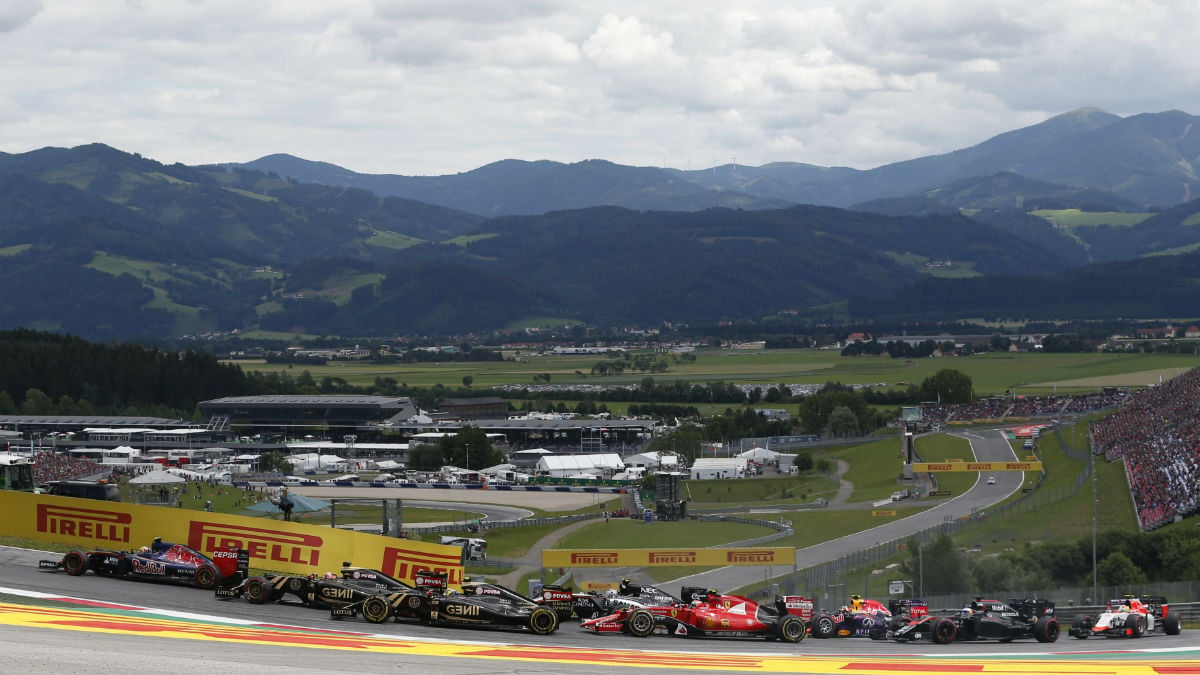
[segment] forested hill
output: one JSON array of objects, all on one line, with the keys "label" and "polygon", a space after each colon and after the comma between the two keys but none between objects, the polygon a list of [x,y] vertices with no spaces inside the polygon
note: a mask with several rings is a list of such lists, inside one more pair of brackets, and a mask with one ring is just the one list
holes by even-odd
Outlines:
[{"label": "forested hill", "polygon": [[0,331],[0,414],[120,415],[186,417],[194,413],[197,401],[246,393],[247,381],[240,368],[219,363],[214,356],[188,351],[163,351],[134,344],[98,344],[76,337],[30,330]]}]

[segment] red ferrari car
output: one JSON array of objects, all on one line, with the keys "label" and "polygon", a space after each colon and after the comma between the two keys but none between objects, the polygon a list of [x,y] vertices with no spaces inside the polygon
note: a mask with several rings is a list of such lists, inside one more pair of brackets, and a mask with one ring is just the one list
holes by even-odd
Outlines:
[{"label": "red ferrari car", "polygon": [[681,594],[685,598],[699,598],[688,603],[678,603],[673,605],[627,608],[606,616],[581,622],[581,627],[599,633],[625,633],[644,638],[655,633],[692,637],[760,637],[794,643],[804,639],[813,610],[813,599],[797,596],[776,596],[773,605],[760,604],[742,596],[717,594],[713,591],[696,592],[685,588]]}]

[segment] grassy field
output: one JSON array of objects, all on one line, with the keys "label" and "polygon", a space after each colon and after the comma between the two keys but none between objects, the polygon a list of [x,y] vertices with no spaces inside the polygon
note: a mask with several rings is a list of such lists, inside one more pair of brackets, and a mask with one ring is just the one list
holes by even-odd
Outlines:
[{"label": "grassy field", "polygon": [[[695,362],[672,364],[667,373],[652,376],[656,381],[725,382],[761,385],[764,389],[777,384],[822,384],[832,381],[848,384],[876,384],[891,389],[918,383],[942,369],[951,367],[970,376],[978,396],[999,395],[1006,391],[1029,395],[1094,391],[1103,386],[1146,386],[1200,364],[1200,358],[1188,355],[1127,353],[1053,354],[991,353],[956,359],[893,359],[886,357],[840,357],[837,352],[813,349],[756,351],[700,349]],[[410,386],[462,387],[463,378],[470,376],[476,389],[501,384],[533,384],[534,375],[550,374],[552,384],[628,384],[641,382],[648,374],[636,373],[602,377],[590,375],[591,368],[603,358],[596,356],[545,356],[533,353],[508,353],[521,359],[498,362],[391,364],[332,362],[326,365],[285,367],[254,360],[236,361],[245,371],[286,372],[295,377],[306,370],[319,380],[325,377],[341,378],[356,386],[370,386],[377,377],[390,378]]]}]

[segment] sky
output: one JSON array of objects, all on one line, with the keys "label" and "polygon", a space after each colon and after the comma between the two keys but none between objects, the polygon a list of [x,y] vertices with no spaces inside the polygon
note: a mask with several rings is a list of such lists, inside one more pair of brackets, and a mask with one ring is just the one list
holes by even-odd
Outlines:
[{"label": "sky", "polygon": [[0,5],[0,151],[10,153],[99,142],[169,164],[244,162],[278,152],[331,163],[362,173],[441,175],[465,172],[503,159],[577,161],[602,158],[622,165],[702,169],[716,165],[794,162],[864,169],[965,147],[1080,107],[1097,107],[1121,116],[1175,109],[1200,115],[1200,13],[1193,0],[719,0],[33,0],[4,0]]}]

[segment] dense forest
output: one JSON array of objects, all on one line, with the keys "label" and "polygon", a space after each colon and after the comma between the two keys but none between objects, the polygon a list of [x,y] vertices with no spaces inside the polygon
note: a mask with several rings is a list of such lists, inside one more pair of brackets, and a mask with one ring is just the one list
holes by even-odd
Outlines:
[{"label": "dense forest", "polygon": [[123,415],[178,417],[192,417],[198,401],[248,393],[252,384],[238,367],[220,363],[214,356],[193,351],[163,351],[131,343],[98,344],[68,335],[20,329],[0,332],[0,414]]}]

